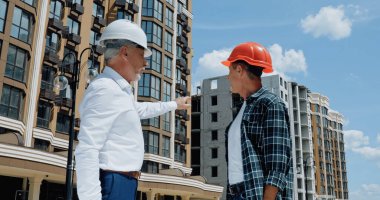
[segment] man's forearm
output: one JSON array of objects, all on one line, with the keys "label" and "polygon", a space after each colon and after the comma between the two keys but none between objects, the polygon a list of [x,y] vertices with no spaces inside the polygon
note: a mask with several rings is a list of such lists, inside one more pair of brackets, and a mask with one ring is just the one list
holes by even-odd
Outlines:
[{"label": "man's forearm", "polygon": [[270,185],[265,185],[264,190],[264,196],[263,200],[274,200],[276,199],[277,191],[278,193],[278,188],[274,186]]}]

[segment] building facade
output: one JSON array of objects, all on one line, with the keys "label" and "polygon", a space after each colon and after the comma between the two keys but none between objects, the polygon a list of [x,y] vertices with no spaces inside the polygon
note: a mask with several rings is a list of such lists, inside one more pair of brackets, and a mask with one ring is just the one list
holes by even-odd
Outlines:
[{"label": "building facade", "polygon": [[[348,192],[345,197],[343,192],[347,191],[347,178],[344,158],[344,145],[342,129],[343,118],[342,115],[335,111],[329,112],[329,124],[332,124],[331,132],[336,132],[337,138],[333,143],[331,140],[329,144],[334,143],[327,151],[326,156],[330,155],[330,159],[331,169],[336,177],[332,178],[332,173],[328,174],[331,177],[329,183],[323,178],[323,184],[324,190],[328,195],[328,188],[330,188],[331,197],[320,190],[321,186],[320,177],[327,177],[326,171],[323,171],[324,175],[320,175],[319,166],[326,166],[326,161],[318,165],[319,159],[318,149],[324,149],[321,142],[317,141],[315,118],[314,104],[320,104],[314,99],[315,94],[311,92],[308,88],[295,82],[287,81],[282,75],[271,75],[262,77],[262,85],[281,98],[287,106],[290,120],[290,131],[292,140],[293,170],[294,174],[293,199],[299,200],[312,199],[348,199]],[[226,76],[222,76],[203,80],[202,85],[192,98],[192,163],[193,173],[206,177],[210,183],[226,187],[227,176],[227,167],[225,159],[225,142],[224,133],[226,126],[230,123],[237,111],[236,105],[241,99],[230,92],[230,86]],[[323,114],[318,111],[318,116]],[[225,199],[225,190],[223,196]],[[332,147],[336,147],[333,151]]]},{"label": "building facade", "polygon": [[[0,0],[0,95],[1,99],[0,110],[0,184],[2,188],[0,195],[5,199],[21,199],[28,195],[28,200],[47,199],[62,199],[65,195],[64,187],[71,115],[75,113],[75,136],[79,131],[79,109],[72,110],[73,95],[70,87],[58,92],[54,85],[54,78],[58,75],[65,75],[70,82],[73,78],[74,71],[78,65],[81,71],[75,103],[79,105],[88,82],[86,74],[90,65],[101,71],[104,66],[103,49],[97,42],[105,25],[117,19],[128,19],[140,25],[147,34],[148,44],[154,54],[149,59],[149,65],[140,82],[134,83],[135,98],[140,101],[168,101],[180,96],[186,96],[190,88],[190,76],[192,52],[191,48],[192,4],[191,0],[60,0]],[[208,184],[203,177],[191,176],[190,151],[190,120],[186,111],[170,113],[153,119],[142,120],[146,152],[138,192],[138,199],[218,199],[222,191],[221,187]]]}]

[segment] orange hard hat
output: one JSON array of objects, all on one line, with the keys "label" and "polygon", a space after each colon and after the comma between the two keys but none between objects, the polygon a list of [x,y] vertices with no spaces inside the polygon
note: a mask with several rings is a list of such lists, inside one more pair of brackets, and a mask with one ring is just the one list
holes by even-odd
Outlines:
[{"label": "orange hard hat", "polygon": [[222,62],[222,64],[228,67],[234,62],[237,61],[241,60],[246,62],[251,65],[263,68],[263,72],[268,73],[273,72],[272,63],[271,57],[267,49],[260,44],[255,42],[247,42],[238,45],[234,48],[229,57],[227,60]]}]

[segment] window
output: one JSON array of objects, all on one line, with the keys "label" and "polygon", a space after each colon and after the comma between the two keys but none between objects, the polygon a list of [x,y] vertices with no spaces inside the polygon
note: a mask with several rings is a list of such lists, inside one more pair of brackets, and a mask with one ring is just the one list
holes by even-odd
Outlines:
[{"label": "window", "polygon": [[288,100],[288,96],[289,95],[285,94],[285,99],[286,103]]},{"label": "window", "polygon": [[211,121],[213,122],[217,122],[218,120],[218,118],[217,113],[211,113]]},{"label": "window", "polygon": [[163,101],[171,101],[171,84],[165,81],[164,82],[164,94]]},{"label": "window", "polygon": [[217,177],[218,175],[218,170],[217,166],[212,166],[211,169],[211,176],[213,177]]},{"label": "window", "polygon": [[283,91],[281,91],[281,97],[283,100]]},{"label": "window", "polygon": [[[200,147],[201,142],[200,139],[200,133],[196,132],[192,132],[191,135],[191,147]],[[196,164],[194,163],[192,162],[192,164]],[[194,155],[193,153],[192,155]]]},{"label": "window", "polygon": [[22,90],[4,84],[3,87],[1,95],[0,111],[0,115],[6,117],[8,117],[13,119],[20,120],[21,118],[21,114],[24,102],[24,94]]},{"label": "window", "polygon": [[65,113],[61,112],[60,111],[57,115],[57,119],[56,130],[63,133],[67,133],[68,135],[70,128],[70,120],[71,122],[69,115]]},{"label": "window", "polygon": [[153,22],[147,21],[142,21],[142,25],[141,26],[144,31],[145,32],[147,36],[147,40],[148,42],[152,42],[156,44],[161,47],[162,45],[162,27],[161,27],[157,24]]},{"label": "window", "polygon": [[90,32],[90,45],[98,45],[99,43],[100,35],[101,34],[96,32],[92,30]]},{"label": "window", "polygon": [[3,32],[4,30],[5,19],[7,12],[7,2],[3,0],[0,0],[0,32]]},{"label": "window", "polygon": [[17,38],[22,41],[28,43],[29,43],[30,39],[31,32],[34,32],[30,29],[32,29],[32,15],[28,13],[17,7],[15,7],[14,10],[12,24],[11,32],[11,36]]},{"label": "window", "polygon": [[180,47],[177,43],[176,47],[177,51],[176,52],[177,55],[176,56],[177,60],[178,58],[182,58],[181,55],[182,55],[182,51],[183,51],[181,47],[181,45]]},{"label": "window", "polygon": [[117,19],[127,19],[131,21],[135,21],[133,19],[133,15],[132,15],[128,12],[123,9],[118,9],[117,14]]},{"label": "window", "polygon": [[281,76],[280,79],[280,85],[283,86],[283,80]]},{"label": "window", "polygon": [[[73,67],[74,67],[75,59],[76,56],[77,58],[77,53],[73,49],[67,48],[65,46],[64,51],[64,55],[68,55],[64,60],[62,60],[62,65],[61,65],[63,69],[64,70],[68,70],[72,71]],[[71,54],[69,55],[67,54]],[[73,56],[75,55],[75,57]]]},{"label": "window", "polygon": [[164,136],[163,135],[162,151],[162,156],[167,157],[169,158],[170,156],[170,137]]},{"label": "window", "polygon": [[171,53],[172,51],[172,34],[168,33],[170,32],[165,32],[165,43],[164,47],[165,45],[165,50]]},{"label": "window", "polygon": [[173,11],[167,7],[166,6],[165,13],[165,22],[166,26],[172,29],[173,29]]},{"label": "window", "polygon": [[34,139],[34,148],[37,149],[44,151],[48,151],[49,149],[50,142],[45,140],[38,139]]},{"label": "window", "polygon": [[58,34],[54,32],[48,31],[46,35],[46,50],[56,53],[59,51],[60,41],[59,35]]},{"label": "window", "polygon": [[34,0],[22,0],[22,1],[31,6],[35,6],[35,4]]},{"label": "window", "polygon": [[217,96],[211,96],[211,105],[213,106],[217,105]]},{"label": "window", "polygon": [[173,0],[166,0],[166,2],[167,2],[171,5],[173,5]]},{"label": "window", "polygon": [[152,56],[148,58],[149,68],[154,70],[160,73],[161,71],[161,54],[162,56],[161,52],[153,48],[151,48],[152,54]]},{"label": "window", "polygon": [[37,122],[37,126],[43,128],[49,129],[50,116],[51,116],[52,105],[50,103],[43,101],[39,101],[38,107]]},{"label": "window", "polygon": [[138,95],[141,96],[152,97],[156,99],[160,99],[160,90],[161,92],[160,78],[150,74],[143,74],[142,78],[139,81],[138,86],[139,84]]},{"label": "window", "polygon": [[164,58],[164,75],[169,78],[172,78],[172,59],[170,57],[166,56]]},{"label": "window", "polygon": [[78,21],[71,19],[73,18],[68,17],[67,21],[67,25],[69,28],[69,32],[71,33],[75,33],[73,34],[79,35],[80,28],[79,23]]},{"label": "window", "polygon": [[141,122],[142,125],[151,126],[158,128],[159,128],[160,124],[160,118],[158,117],[154,117],[152,118],[146,119],[142,119]]},{"label": "window", "polygon": [[215,79],[216,80],[211,80],[211,89],[217,89],[217,80]]},{"label": "window", "polygon": [[212,130],[211,133],[211,137],[212,141],[218,140],[218,131],[216,130]]},{"label": "window", "polygon": [[216,148],[211,148],[211,158],[213,159],[218,158],[218,149]]},{"label": "window", "polygon": [[93,3],[93,7],[92,16],[97,17],[104,18],[104,7],[96,3]]},{"label": "window", "polygon": [[286,90],[287,88],[287,83],[288,82],[284,81],[284,86]]},{"label": "window", "polygon": [[43,65],[42,70],[41,85],[41,89],[53,90],[53,82],[55,77],[55,73],[56,73],[54,68],[49,66]]},{"label": "window", "polygon": [[175,143],[175,152],[174,150],[175,156],[174,155],[175,161],[180,161],[180,144],[179,143]]},{"label": "window", "polygon": [[63,3],[61,1],[57,0],[51,0],[50,5],[50,9],[49,18],[54,18],[58,20],[60,20],[62,18],[63,8]]},{"label": "window", "polygon": [[166,113],[164,114],[163,125],[163,130],[168,131],[170,131],[171,119],[171,115],[169,111],[168,113]]},{"label": "window", "polygon": [[81,5],[82,5],[82,0],[72,0],[72,4],[77,3]]},{"label": "window", "polygon": [[27,51],[12,45],[10,45],[8,49],[7,61],[5,73],[5,76],[19,81],[21,82],[25,82],[26,69],[27,65]]},{"label": "window", "polygon": [[162,17],[163,7],[162,3],[158,0],[143,0],[142,5],[142,15],[144,16],[148,16],[152,17],[152,16],[161,21],[162,21]]},{"label": "window", "polygon": [[182,24],[178,23],[177,24],[177,36],[181,36],[182,34],[183,29]]},{"label": "window", "polygon": [[158,172],[158,166],[159,164],[155,162],[149,161],[144,161],[143,164],[141,171],[146,173],[150,173],[157,174]]},{"label": "window", "polygon": [[158,133],[153,132],[149,131],[143,131],[145,148],[145,153],[149,153],[158,155],[159,153],[159,137]]}]

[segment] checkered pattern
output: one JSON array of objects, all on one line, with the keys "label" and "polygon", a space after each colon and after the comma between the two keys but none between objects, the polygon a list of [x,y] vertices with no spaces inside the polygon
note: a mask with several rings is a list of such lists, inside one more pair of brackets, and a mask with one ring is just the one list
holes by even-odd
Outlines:
[{"label": "checkered pattern", "polygon": [[[291,150],[292,147],[290,134],[289,119],[286,107],[280,98],[264,88],[260,89],[246,100],[246,107],[244,111],[241,127],[241,137],[244,180],[246,199],[252,199],[259,200],[263,199],[263,190],[265,185],[271,185],[276,187],[280,190],[277,194],[276,200],[291,200],[293,195],[293,176]],[[226,149],[228,146],[228,131],[231,124],[227,127],[226,134]],[[226,151],[226,158],[228,163],[228,151]],[[228,190],[227,191],[227,197],[230,197]]]}]

